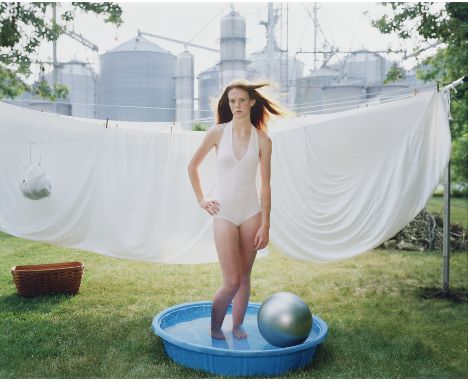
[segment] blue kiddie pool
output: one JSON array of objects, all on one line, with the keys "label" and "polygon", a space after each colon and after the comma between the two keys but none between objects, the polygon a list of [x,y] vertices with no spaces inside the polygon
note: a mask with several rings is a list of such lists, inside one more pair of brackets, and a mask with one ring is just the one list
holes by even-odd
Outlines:
[{"label": "blue kiddie pool", "polygon": [[177,363],[184,366],[226,376],[272,376],[277,375],[306,366],[312,359],[318,345],[324,341],[328,332],[328,325],[317,316],[313,315],[313,325],[311,333],[304,343],[284,348],[275,347],[264,340],[258,329],[257,318],[261,303],[249,303],[243,325],[248,335],[247,339],[237,340],[232,334],[232,304],[229,308],[222,327],[226,340],[213,339],[210,334],[211,312],[212,302],[208,301],[181,304],[171,307],[163,311],[154,317],[152,327],[155,334],[162,338],[166,354]]}]

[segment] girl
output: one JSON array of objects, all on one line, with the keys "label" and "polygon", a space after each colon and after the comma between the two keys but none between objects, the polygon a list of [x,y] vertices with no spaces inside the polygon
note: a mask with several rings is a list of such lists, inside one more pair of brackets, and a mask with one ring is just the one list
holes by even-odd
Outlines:
[{"label": "girl", "polygon": [[[228,308],[232,300],[233,335],[238,339],[246,338],[247,334],[242,326],[250,295],[250,275],[257,251],[265,247],[269,241],[271,198],[270,182],[272,142],[267,133],[266,121],[270,118],[268,113],[283,116],[289,113],[264,95],[260,94],[256,89],[269,85],[268,82],[252,83],[243,80],[230,83],[222,93],[218,103],[215,125],[208,130],[200,146],[189,163],[188,172],[199,205],[213,216],[214,239],[223,278],[222,285],[213,298],[211,318],[211,337],[219,339],[226,339],[221,328]],[[217,175],[216,191],[213,199],[207,199],[201,189],[198,167],[213,147],[216,147]],[[256,187],[256,175],[259,162],[260,164],[261,184],[260,203]]]}]

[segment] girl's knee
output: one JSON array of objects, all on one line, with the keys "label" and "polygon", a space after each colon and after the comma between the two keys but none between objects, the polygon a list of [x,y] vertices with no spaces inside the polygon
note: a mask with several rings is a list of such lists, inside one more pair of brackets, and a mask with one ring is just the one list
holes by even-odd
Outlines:
[{"label": "girl's knee", "polygon": [[250,281],[251,277],[249,272],[248,274],[246,274],[240,277],[240,283],[241,287],[243,285],[249,285],[250,283]]},{"label": "girl's knee", "polygon": [[224,281],[224,286],[229,289],[232,290],[236,290],[240,288],[242,278],[239,276],[232,276],[225,280]]}]

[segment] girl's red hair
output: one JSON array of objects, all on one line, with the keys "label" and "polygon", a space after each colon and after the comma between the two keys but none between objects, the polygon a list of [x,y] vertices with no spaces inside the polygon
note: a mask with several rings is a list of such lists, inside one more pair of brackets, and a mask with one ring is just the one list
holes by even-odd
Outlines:
[{"label": "girl's red hair", "polygon": [[246,91],[251,99],[257,100],[251,110],[251,123],[257,128],[264,131],[267,131],[267,123],[271,115],[284,116],[282,117],[294,115],[294,114],[278,104],[265,95],[260,93],[256,89],[273,84],[269,82],[249,82],[245,80],[237,80],[227,85],[219,99],[217,108],[216,119],[217,124],[225,123],[231,121],[233,117],[229,104],[228,94],[231,89],[236,88],[242,89]]}]

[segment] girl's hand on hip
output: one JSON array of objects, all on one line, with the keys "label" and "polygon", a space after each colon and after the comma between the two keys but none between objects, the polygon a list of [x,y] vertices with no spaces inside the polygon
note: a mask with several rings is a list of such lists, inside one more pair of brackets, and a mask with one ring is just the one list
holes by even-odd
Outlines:
[{"label": "girl's hand on hip", "polygon": [[259,229],[255,237],[254,244],[255,249],[258,250],[262,249],[266,247],[269,241],[269,229],[265,227],[262,225]]},{"label": "girl's hand on hip", "polygon": [[203,198],[198,201],[200,206],[204,209],[211,215],[217,214],[219,211],[219,202],[213,199],[207,199]]}]

